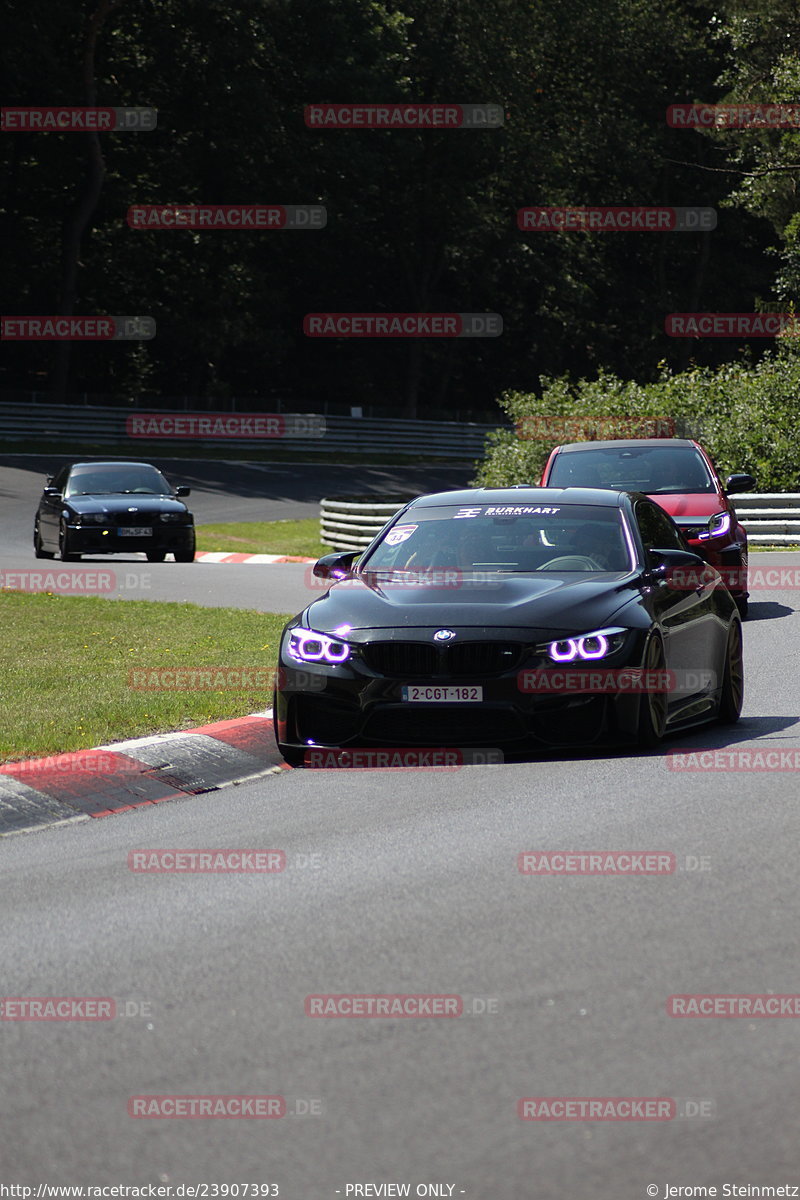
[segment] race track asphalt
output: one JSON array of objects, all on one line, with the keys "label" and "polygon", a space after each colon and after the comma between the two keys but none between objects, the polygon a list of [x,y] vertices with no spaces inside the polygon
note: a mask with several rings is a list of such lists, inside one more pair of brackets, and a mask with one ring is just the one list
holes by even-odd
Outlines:
[{"label": "race track asphalt", "polygon": [[[666,1012],[671,994],[799,995],[797,850],[800,835],[800,555],[757,555],[753,564],[786,568],[784,587],[756,592],[744,630],[747,689],[743,719],[735,729],[711,727],[672,739],[659,752],[598,751],[449,771],[289,770],[246,784],[78,825],[9,838],[0,843],[3,996],[113,997],[120,1015],[107,1022],[0,1021],[3,1073],[0,1125],[3,1182],[26,1184],[278,1184],[283,1200],[332,1200],[402,1192],[352,1190],[358,1185],[438,1186],[422,1194],[477,1200],[643,1200],[672,1186],[707,1186],[800,1186],[800,1115],[797,1108],[800,1017],[674,1018]],[[283,1095],[288,1115],[277,1120],[135,1119],[127,1111],[134,1095]],[[675,871],[653,876],[523,875],[516,864],[521,851],[654,851],[675,855]],[[340,994],[456,994],[464,1012],[455,1019],[306,1017],[307,995]],[[131,851],[151,849],[283,849],[288,866],[278,874],[132,872]],[[521,1121],[516,1104],[523,1097],[661,1097],[676,1102],[667,1121]],[[287,609],[304,588],[287,567],[164,566],[194,600],[250,573],[265,609],[264,572],[285,578]],[[4,472],[0,564],[23,553],[15,534],[32,517]],[[736,769],[671,769],[667,754],[679,750],[737,752]]]}]

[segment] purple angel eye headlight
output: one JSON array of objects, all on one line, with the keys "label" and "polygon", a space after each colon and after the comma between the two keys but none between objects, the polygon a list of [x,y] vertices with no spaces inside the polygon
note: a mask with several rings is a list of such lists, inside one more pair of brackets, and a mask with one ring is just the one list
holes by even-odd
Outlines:
[{"label": "purple angel eye headlight", "polygon": [[578,646],[578,651],[581,656],[587,660],[596,659],[604,657],[608,650],[608,641],[603,635],[597,634],[579,639]]},{"label": "purple angel eye headlight", "polygon": [[289,634],[288,652],[295,659],[302,662],[325,662],[333,665],[345,662],[350,656],[350,647],[346,643],[331,638],[327,635],[310,630],[296,629]]},{"label": "purple angel eye headlight", "polygon": [[551,642],[538,647],[539,652],[544,653],[554,662],[563,663],[577,659],[592,660],[600,659],[617,650],[623,645],[626,631],[621,628],[611,628],[576,637]]}]

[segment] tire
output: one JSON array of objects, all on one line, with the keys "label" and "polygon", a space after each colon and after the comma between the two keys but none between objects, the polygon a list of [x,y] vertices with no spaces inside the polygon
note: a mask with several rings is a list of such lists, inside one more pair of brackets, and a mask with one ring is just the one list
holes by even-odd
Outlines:
[{"label": "tire", "polygon": [[68,562],[75,562],[80,561],[80,554],[75,553],[70,550],[69,532],[62,521],[59,534],[59,552],[58,556],[61,561]]},{"label": "tire", "polygon": [[193,531],[191,543],[187,549],[176,550],[174,554],[175,563],[189,563],[194,561],[196,548],[196,539]]},{"label": "tire", "polygon": [[147,551],[146,556],[148,562],[164,562],[166,555],[166,551]]},{"label": "tire", "polygon": [[[639,715],[637,737],[638,744],[644,748],[655,748],[662,740],[665,732],[667,715],[667,692],[643,692],[639,701]],[[654,634],[648,642],[643,665],[645,671],[663,672],[665,668],[665,657],[663,645],[660,638]]]},{"label": "tire", "polygon": [[33,542],[34,548],[34,554],[37,559],[53,559],[55,556],[54,552],[44,550],[42,543],[38,519],[35,523]]},{"label": "tire", "polygon": [[277,742],[277,748],[288,765],[294,768],[303,766],[304,761],[305,749],[288,746]]},{"label": "tire", "polygon": [[729,628],[718,713],[719,722],[726,725],[733,725],[739,720],[743,702],[743,690],[744,684],[742,654],[742,632],[740,622],[734,620]]}]

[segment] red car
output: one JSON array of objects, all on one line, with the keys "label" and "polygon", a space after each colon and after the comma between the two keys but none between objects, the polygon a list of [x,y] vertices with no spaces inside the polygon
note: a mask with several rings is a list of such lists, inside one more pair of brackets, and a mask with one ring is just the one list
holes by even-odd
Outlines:
[{"label": "red car", "polygon": [[666,510],[680,528],[690,550],[701,556],[721,573],[742,615],[746,615],[748,604],[748,542],[746,533],[728,496],[752,490],[756,482],[750,474],[732,474],[723,485],[709,456],[697,442],[683,439],[649,438],[641,439],[579,442],[557,446],[550,454],[541,479],[541,486],[554,487],[580,486],[645,493]]}]

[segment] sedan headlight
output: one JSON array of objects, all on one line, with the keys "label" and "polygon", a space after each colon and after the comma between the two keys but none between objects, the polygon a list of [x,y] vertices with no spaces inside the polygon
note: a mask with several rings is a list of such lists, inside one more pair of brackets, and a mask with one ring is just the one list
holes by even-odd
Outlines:
[{"label": "sedan headlight", "polygon": [[92,524],[106,524],[108,519],[105,513],[76,513],[72,523],[77,526]]},{"label": "sedan headlight", "polygon": [[159,515],[159,519],[163,522],[176,523],[190,523],[191,518],[190,514],[181,512],[164,512]]},{"label": "sedan headlight", "polygon": [[333,665],[343,663],[349,659],[351,652],[350,646],[344,642],[333,639],[327,635],[312,630],[302,629],[294,629],[289,633],[288,653],[299,662],[323,662]]},{"label": "sedan headlight", "polygon": [[721,536],[728,533],[731,527],[731,515],[727,512],[721,512],[711,517],[709,521],[707,530],[703,531],[698,534],[698,540],[704,540],[713,537]]},{"label": "sedan headlight", "polygon": [[604,658],[621,648],[625,640],[626,630],[619,628],[609,628],[576,637],[549,642],[537,647],[538,652],[546,654],[552,661],[560,663],[569,662],[578,659],[591,661]]}]

